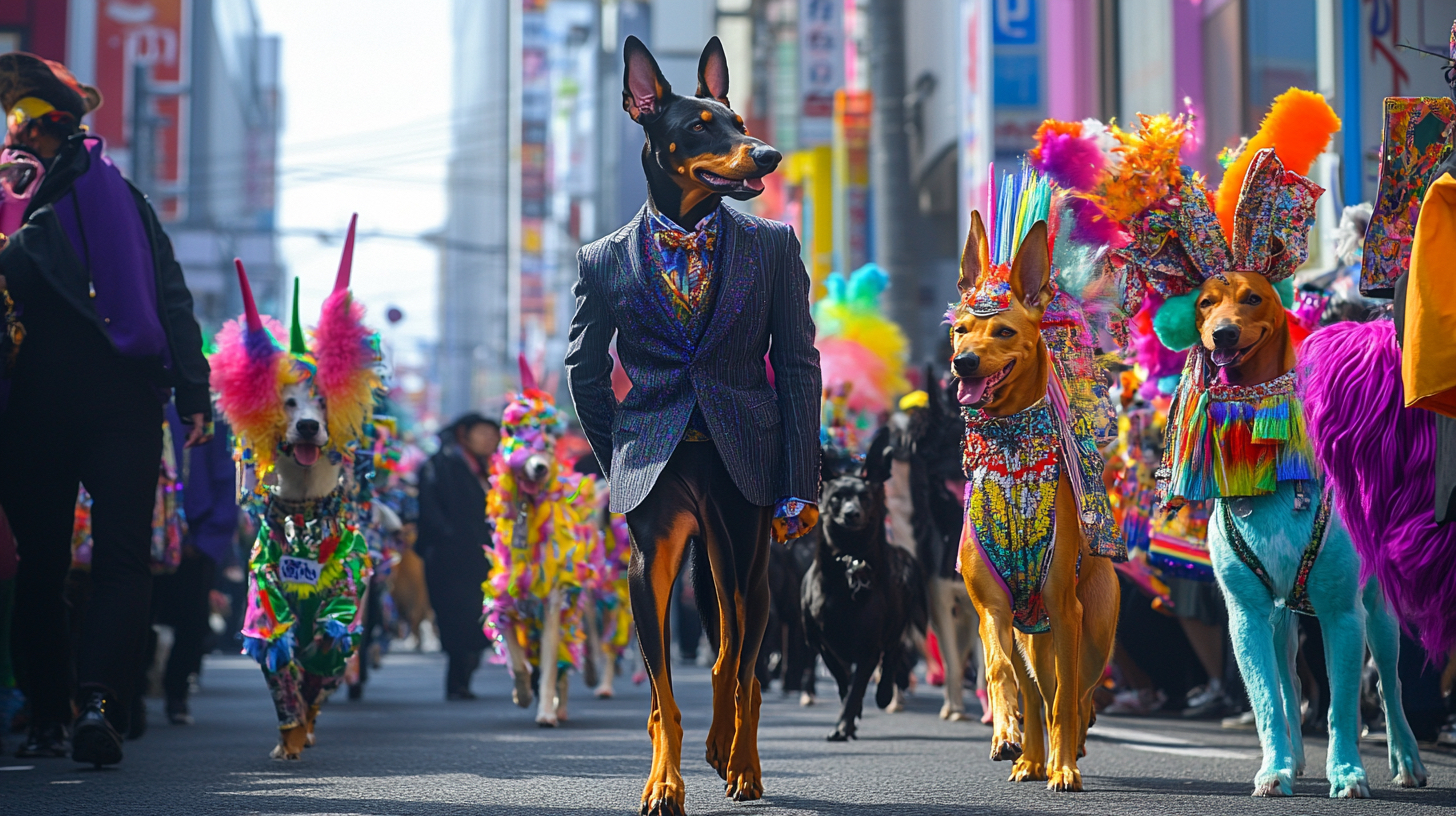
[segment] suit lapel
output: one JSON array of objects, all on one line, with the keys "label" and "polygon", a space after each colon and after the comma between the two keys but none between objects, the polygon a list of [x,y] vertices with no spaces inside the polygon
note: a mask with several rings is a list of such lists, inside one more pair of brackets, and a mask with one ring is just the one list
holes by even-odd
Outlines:
[{"label": "suit lapel", "polygon": [[718,294],[708,326],[697,346],[699,353],[714,348],[723,338],[741,313],[745,299],[751,290],[757,277],[758,254],[748,232],[743,226],[736,211],[724,204],[720,216],[720,239],[722,243],[713,273],[718,276]]},{"label": "suit lapel", "polygon": [[[643,243],[653,239],[646,232],[651,229],[651,222],[648,216],[648,206],[644,204],[634,223],[634,227],[626,236],[618,251],[626,255],[627,263],[623,268],[631,270],[628,285],[635,294],[629,299],[642,309],[638,314],[642,320],[652,322],[647,311],[654,308],[659,318],[657,324],[684,344],[691,344],[686,330],[673,311],[666,292],[656,270],[642,252]],[[645,301],[650,301],[651,307]]]}]

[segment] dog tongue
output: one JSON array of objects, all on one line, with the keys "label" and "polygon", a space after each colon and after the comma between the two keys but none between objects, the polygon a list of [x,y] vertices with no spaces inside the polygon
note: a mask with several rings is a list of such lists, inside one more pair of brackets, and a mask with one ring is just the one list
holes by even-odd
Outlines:
[{"label": "dog tongue", "polygon": [[310,466],[318,460],[319,456],[319,446],[312,444],[299,443],[294,445],[293,450],[293,455],[298,464],[305,466]]},{"label": "dog tongue", "polygon": [[765,185],[763,179],[761,178],[752,178],[744,179],[744,185],[751,190],[762,191]]},{"label": "dog tongue", "polygon": [[988,378],[982,377],[969,379],[963,378],[959,381],[958,392],[958,402],[963,405],[974,405],[981,400],[986,390]]},{"label": "dog tongue", "polygon": [[1237,358],[1239,350],[1235,348],[1219,348],[1213,350],[1210,355],[1212,362],[1216,365],[1221,367],[1229,364]]}]

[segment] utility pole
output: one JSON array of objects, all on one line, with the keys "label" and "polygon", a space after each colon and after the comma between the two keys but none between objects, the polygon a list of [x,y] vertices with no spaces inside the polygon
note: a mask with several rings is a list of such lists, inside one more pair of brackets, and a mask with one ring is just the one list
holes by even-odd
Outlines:
[{"label": "utility pole", "polygon": [[910,363],[919,364],[926,354],[924,332],[920,329],[919,287],[914,246],[917,209],[911,177],[905,99],[907,90],[905,62],[904,0],[869,0],[870,85],[873,96],[871,158],[871,184],[873,192],[876,263],[888,273],[890,317],[899,324],[910,341]]}]

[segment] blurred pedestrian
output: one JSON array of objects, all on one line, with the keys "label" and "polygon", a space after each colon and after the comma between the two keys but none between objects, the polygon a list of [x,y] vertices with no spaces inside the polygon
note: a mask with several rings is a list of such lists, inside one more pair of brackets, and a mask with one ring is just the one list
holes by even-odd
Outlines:
[{"label": "blurred pedestrian", "polygon": [[235,468],[225,426],[220,421],[214,439],[189,451],[184,475],[184,502],[188,531],[179,566],[174,573],[156,578],[158,620],[174,627],[174,639],[163,676],[167,720],[175,725],[190,725],[193,721],[188,700],[191,683],[200,672],[205,640],[209,632],[210,596],[219,564],[225,563],[237,532],[238,507],[235,489]]},{"label": "blurred pedestrian", "polygon": [[[0,104],[7,113],[3,217],[23,207],[23,219],[0,251],[0,306],[7,313],[1,360],[9,361],[10,397],[0,424],[0,494],[19,547],[13,643],[24,691],[32,706],[31,731],[20,755],[36,757],[71,755],[79,763],[111,765],[122,760],[122,738],[106,715],[123,724],[134,690],[136,661],[145,649],[150,619],[152,518],[162,440],[162,405],[174,392],[190,448],[211,438],[207,364],[190,294],[168,239],[150,205],[106,157],[103,142],[81,126],[82,118],[102,103],[98,91],[78,83],[63,66],[25,53],[0,55]],[[71,558],[69,545],[79,484],[93,497],[92,606],[80,632],[77,672],[79,717],[73,730],[68,677],[71,646],[62,589]]]},{"label": "blurred pedestrian", "polygon": [[488,643],[481,624],[484,599],[482,585],[491,570],[484,548],[491,543],[485,508],[490,461],[500,443],[500,425],[476,413],[463,415],[441,433],[441,449],[423,465],[419,479],[419,530],[416,548],[425,563],[425,576],[443,651],[447,653],[446,697],[450,700],[475,699],[469,685]]}]

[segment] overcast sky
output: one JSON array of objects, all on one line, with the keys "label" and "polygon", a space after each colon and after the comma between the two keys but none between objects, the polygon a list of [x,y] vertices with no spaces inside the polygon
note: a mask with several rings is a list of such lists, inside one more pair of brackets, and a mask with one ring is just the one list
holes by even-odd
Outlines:
[{"label": "overcast sky", "polygon": [[[353,211],[359,213],[359,230],[412,236],[440,229],[445,219],[445,173],[449,142],[451,40],[449,0],[413,0],[407,4],[377,0],[256,0],[264,29],[282,38],[283,117],[280,154],[279,226],[285,230],[313,229],[341,232]],[[353,268],[353,290],[369,309],[370,324],[385,330],[387,307],[398,306],[406,317],[391,334],[403,361],[408,361],[419,341],[437,337],[435,314],[438,253],[432,246],[417,241],[376,238],[358,243]],[[315,314],[331,285],[342,246],[313,237],[289,235],[281,239],[281,253],[290,273],[301,277],[303,315]]]}]

